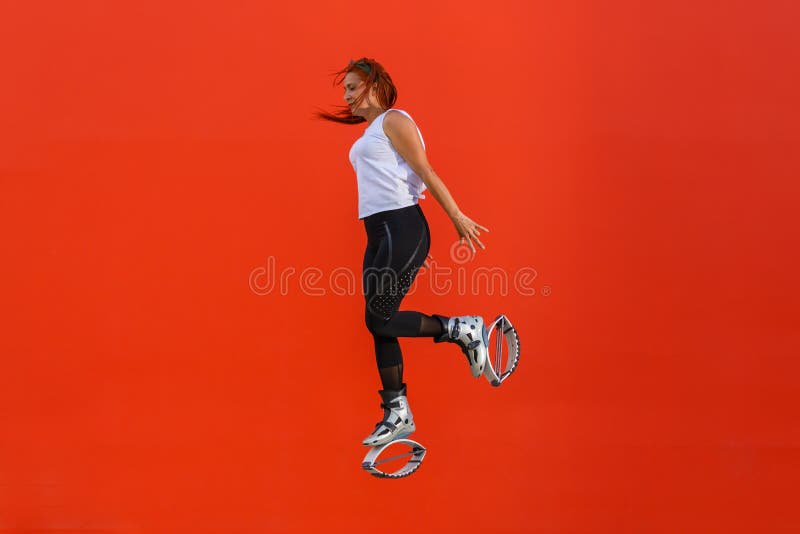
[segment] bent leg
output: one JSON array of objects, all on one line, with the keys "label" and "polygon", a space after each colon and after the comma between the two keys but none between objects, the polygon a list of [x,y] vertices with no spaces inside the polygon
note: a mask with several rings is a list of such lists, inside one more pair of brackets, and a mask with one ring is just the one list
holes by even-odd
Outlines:
[{"label": "bent leg", "polygon": [[366,323],[369,330],[374,334],[392,338],[403,337],[439,337],[444,331],[444,327],[441,321],[432,316],[416,311],[393,311],[388,320],[383,316],[376,315],[367,310],[366,317]]}]

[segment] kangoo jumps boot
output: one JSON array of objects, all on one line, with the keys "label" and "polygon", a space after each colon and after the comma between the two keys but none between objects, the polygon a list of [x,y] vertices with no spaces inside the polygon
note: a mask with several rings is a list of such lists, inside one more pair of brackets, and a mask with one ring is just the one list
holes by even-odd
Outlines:
[{"label": "kangoo jumps boot", "polygon": [[400,390],[379,390],[382,400],[381,406],[384,410],[383,419],[375,425],[374,431],[361,442],[364,446],[380,446],[395,440],[405,438],[414,432],[416,428],[406,395],[406,384],[403,384]]},{"label": "kangoo jumps boot", "polygon": [[481,316],[459,316],[448,318],[437,314],[433,314],[442,324],[444,332],[440,337],[434,339],[434,343],[448,342],[457,344],[467,358],[473,378],[478,378],[483,374],[488,352],[488,333]]}]

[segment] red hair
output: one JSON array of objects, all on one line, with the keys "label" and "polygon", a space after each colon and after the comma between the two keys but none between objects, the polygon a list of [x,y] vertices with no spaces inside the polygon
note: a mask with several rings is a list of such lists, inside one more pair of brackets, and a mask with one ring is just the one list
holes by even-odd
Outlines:
[{"label": "red hair", "polygon": [[[365,57],[351,63],[343,69],[331,74],[335,76],[333,86],[341,85],[346,75],[351,72],[355,72],[365,83],[365,88],[354,101],[355,107],[359,106],[372,88],[376,88],[376,97],[380,105],[385,109],[392,108],[397,98],[397,91],[387,71],[374,59]],[[350,107],[345,105],[340,110],[330,113],[322,110],[315,113],[315,117],[335,122],[349,124],[355,124],[367,121],[364,117],[353,115]]]}]

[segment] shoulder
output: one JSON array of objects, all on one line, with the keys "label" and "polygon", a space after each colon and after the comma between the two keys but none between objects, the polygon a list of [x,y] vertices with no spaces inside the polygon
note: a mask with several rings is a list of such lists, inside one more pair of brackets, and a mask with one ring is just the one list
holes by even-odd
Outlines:
[{"label": "shoulder", "polygon": [[406,111],[397,109],[390,108],[386,113],[383,120],[384,131],[388,132],[393,131],[394,132],[408,130],[414,131],[417,127],[414,121]]}]

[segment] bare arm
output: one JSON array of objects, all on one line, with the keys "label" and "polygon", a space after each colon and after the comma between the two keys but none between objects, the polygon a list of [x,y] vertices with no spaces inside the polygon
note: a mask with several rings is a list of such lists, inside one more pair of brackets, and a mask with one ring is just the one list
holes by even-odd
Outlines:
[{"label": "bare arm", "polygon": [[412,120],[400,113],[387,113],[383,121],[384,131],[394,147],[425,184],[428,189],[452,221],[463,243],[466,241],[474,252],[473,239],[483,250],[485,247],[478,238],[480,230],[489,231],[487,228],[473,221],[461,212],[455,200],[442,180],[435,172],[428,161],[415,125]]}]

